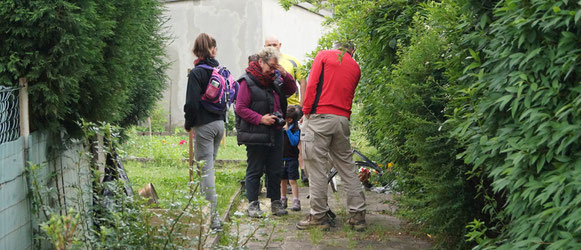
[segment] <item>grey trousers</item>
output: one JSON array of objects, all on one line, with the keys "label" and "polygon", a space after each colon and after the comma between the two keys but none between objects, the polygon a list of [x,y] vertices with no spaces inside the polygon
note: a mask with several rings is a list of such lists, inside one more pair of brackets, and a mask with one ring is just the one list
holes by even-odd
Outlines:
[{"label": "grey trousers", "polygon": [[202,175],[201,182],[201,190],[204,192],[206,200],[210,202],[212,211],[215,211],[217,202],[217,198],[215,186],[214,161],[215,161],[220,143],[224,135],[224,121],[219,120],[203,125],[194,127],[195,134],[194,145],[194,153],[196,161],[206,161],[202,168],[201,175]]},{"label": "grey trousers", "polygon": [[330,157],[343,183],[343,187],[347,198],[346,202],[350,213],[357,212],[366,210],[365,199],[361,184],[358,177],[357,168],[353,160],[353,153],[350,143],[350,129],[348,117],[329,114],[312,114],[309,119],[305,119],[303,123],[303,129],[301,133],[301,141],[304,166],[309,174],[309,185],[311,213],[314,217],[319,218],[323,217],[329,209],[327,197],[328,186],[327,177],[330,169],[329,160]]}]

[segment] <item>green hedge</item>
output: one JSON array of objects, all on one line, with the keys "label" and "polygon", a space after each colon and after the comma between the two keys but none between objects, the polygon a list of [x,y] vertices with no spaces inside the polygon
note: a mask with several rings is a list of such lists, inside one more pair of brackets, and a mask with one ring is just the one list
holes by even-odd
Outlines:
[{"label": "green hedge", "polygon": [[[358,126],[365,128],[370,143],[378,149],[378,161],[395,163],[393,170],[396,176],[395,190],[401,193],[399,200],[400,214],[427,233],[436,234],[437,248],[521,248],[574,249],[581,248],[581,159],[581,66],[581,35],[579,29],[581,22],[581,2],[540,0],[526,1],[509,0],[501,1],[427,1],[395,0],[365,1],[331,0],[327,1],[309,1],[318,7],[331,9],[334,15],[326,19],[332,31],[321,39],[319,49],[328,48],[331,40],[354,40],[357,48],[356,57],[362,69],[362,77],[356,98],[362,108]],[[282,0],[283,6],[302,1]]]},{"label": "green hedge", "polygon": [[500,212],[492,213],[501,221],[506,221],[502,228],[500,237],[483,242],[498,243],[505,249],[520,248],[581,249],[581,62],[581,3],[570,1],[538,1],[504,1],[499,3],[489,15],[483,14],[481,19],[493,20],[482,26],[486,36],[466,36],[474,48],[472,64],[467,69],[469,74],[465,106],[457,112],[456,119],[461,122],[454,134],[463,139],[468,148],[462,156],[466,162],[493,179],[492,187],[495,192],[504,194],[506,201]]},{"label": "green hedge", "polygon": [[21,1],[9,0],[0,2],[0,32],[2,36],[0,43],[0,85],[15,85],[20,77],[27,77],[30,87],[31,121],[33,128],[47,128],[55,129],[64,127],[71,131],[79,131],[75,122],[82,118],[88,121],[104,121],[124,126],[135,123],[145,117],[160,96],[166,82],[164,71],[165,65],[162,60],[165,39],[161,32],[162,15],[161,3],[155,0],[97,1],[68,1],[64,0],[48,1]]}]

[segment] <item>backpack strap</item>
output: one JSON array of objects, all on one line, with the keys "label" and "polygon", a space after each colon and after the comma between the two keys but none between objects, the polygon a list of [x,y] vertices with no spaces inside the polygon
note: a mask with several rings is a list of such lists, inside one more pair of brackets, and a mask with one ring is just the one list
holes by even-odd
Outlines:
[{"label": "backpack strap", "polygon": [[[287,59],[293,66],[293,74],[294,72],[293,77],[296,78],[297,76],[297,71],[298,65],[293,59],[287,58]],[[298,82],[298,79],[294,79],[297,80]]]},{"label": "backpack strap", "polygon": [[196,68],[202,68],[210,70],[215,70],[213,69],[215,68],[208,65],[204,64],[203,64],[196,65]]}]

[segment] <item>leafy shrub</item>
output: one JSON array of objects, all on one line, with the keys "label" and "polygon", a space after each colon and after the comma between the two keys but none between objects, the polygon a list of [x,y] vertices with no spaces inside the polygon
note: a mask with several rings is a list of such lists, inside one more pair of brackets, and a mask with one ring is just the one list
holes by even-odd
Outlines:
[{"label": "leafy shrub", "polygon": [[455,127],[446,121],[460,103],[451,98],[460,87],[458,79],[462,76],[466,51],[460,44],[463,32],[470,27],[457,25],[466,23],[465,19],[470,19],[469,14],[463,15],[461,7],[450,1],[440,3],[424,1],[361,1],[354,6],[354,2],[337,0],[325,2],[322,6],[333,9],[335,15],[327,20],[337,27],[320,42],[320,48],[325,47],[329,40],[353,40],[356,44],[356,57],[362,69],[362,78],[357,90],[356,101],[361,107],[360,114],[354,120],[356,127],[364,128],[368,141],[378,150],[376,162],[392,162],[397,166],[380,178],[372,177],[372,181],[397,184],[392,187],[401,194],[399,201],[399,214],[432,235],[437,235],[438,247],[447,248],[467,248],[471,243],[465,244],[466,225],[475,218],[480,218],[481,203],[478,199],[474,181],[466,181],[466,173],[471,169],[455,157],[464,147],[448,133]]},{"label": "leafy shrub", "polygon": [[161,2],[155,0],[99,1],[70,1],[66,0],[48,1],[17,1],[9,0],[0,2],[0,33],[4,34],[0,42],[0,85],[15,85],[19,77],[27,77],[30,87],[31,127],[36,128],[47,128],[56,129],[64,127],[71,132],[80,132],[75,122],[81,119],[94,122],[103,121],[124,126],[135,124],[146,116],[160,96],[165,84],[165,64],[162,60],[164,53],[164,37],[161,33],[162,13]]},{"label": "leafy shrub", "polygon": [[[157,103],[151,112],[148,118],[151,123],[151,131],[154,133],[160,133],[166,131],[165,126],[168,120],[168,113],[165,108],[161,103]],[[145,133],[149,133],[149,124],[146,118],[145,120],[140,122],[139,125],[133,127],[138,131]],[[176,131],[182,132],[183,128],[176,127],[174,133],[175,135]]]},{"label": "leafy shrub", "polygon": [[[32,210],[36,221],[41,222],[41,231],[35,232],[35,239],[50,241],[56,249],[132,249],[136,248],[153,249],[204,248],[209,235],[214,234],[205,223],[210,216],[207,202],[199,187],[199,176],[194,176],[194,181],[187,184],[187,173],[182,180],[182,188],[173,189],[171,203],[162,209],[153,209],[134,191],[134,195],[127,195],[125,191],[128,184],[120,180],[116,180],[100,183],[98,175],[93,177],[93,193],[87,195],[93,198],[93,202],[86,202],[87,193],[80,187],[73,198],[67,214],[62,212],[66,207],[61,207],[57,204],[51,204],[51,198],[60,197],[62,191],[51,187],[44,186],[38,179],[40,166],[32,165],[28,172],[28,177],[31,181]],[[106,153],[111,153],[118,145],[118,128],[107,124],[100,126],[83,122],[82,126],[85,137],[83,142],[89,145],[96,143],[93,139],[98,134],[104,136],[107,143],[103,149]],[[229,171],[222,174],[228,176],[228,181],[241,176],[243,171]],[[80,151],[79,161],[86,161],[93,155]],[[232,189],[231,185],[219,185],[222,189],[226,187]],[[49,175],[56,175],[51,169]],[[238,179],[233,186],[239,186]]]},{"label": "leafy shrub", "polygon": [[[495,213],[499,220],[506,220],[507,224],[502,227],[500,236],[493,241],[504,249],[521,248],[574,249],[581,248],[581,221],[579,206],[581,199],[581,188],[579,181],[581,177],[581,87],[580,42],[581,4],[571,1],[521,1],[507,0],[499,3],[495,8],[491,19],[484,12],[481,19],[492,20],[483,24],[483,32],[476,31],[467,35],[467,39],[474,47],[472,67],[467,68],[472,77],[463,97],[467,103],[456,113],[456,118],[462,122],[455,131],[456,135],[467,143],[468,149],[461,155],[466,162],[473,165],[473,170],[491,178],[493,190],[504,195],[507,201],[501,213]],[[476,34],[487,33],[484,37],[476,37]]]}]

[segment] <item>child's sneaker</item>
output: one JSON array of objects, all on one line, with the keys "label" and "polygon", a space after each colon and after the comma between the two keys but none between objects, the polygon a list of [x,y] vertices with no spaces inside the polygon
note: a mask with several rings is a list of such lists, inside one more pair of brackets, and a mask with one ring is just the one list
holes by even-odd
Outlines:
[{"label": "child's sneaker", "polygon": [[301,209],[300,200],[295,198],[293,201],[293,205],[291,209],[293,211],[300,211]]}]

